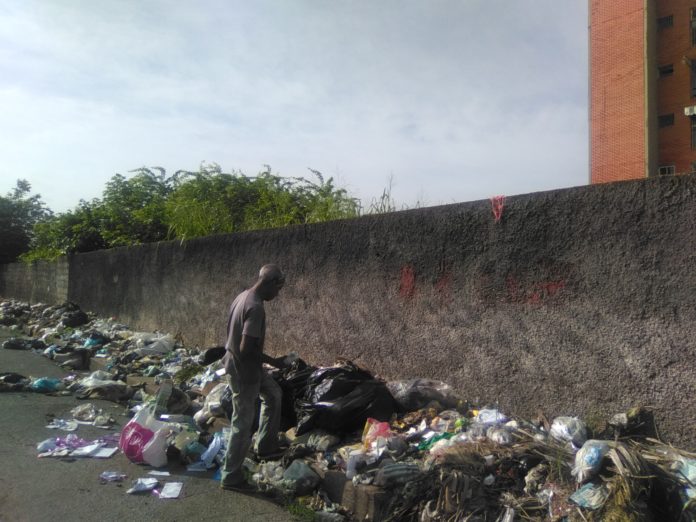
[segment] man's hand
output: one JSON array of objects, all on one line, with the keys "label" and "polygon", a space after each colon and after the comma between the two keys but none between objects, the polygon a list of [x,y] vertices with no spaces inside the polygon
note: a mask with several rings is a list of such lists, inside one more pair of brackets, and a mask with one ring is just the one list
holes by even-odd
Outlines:
[{"label": "man's hand", "polygon": [[287,356],[283,356],[275,358],[269,356],[263,353],[262,358],[262,362],[263,362],[272,366],[279,369],[283,369],[291,366],[286,362]]}]

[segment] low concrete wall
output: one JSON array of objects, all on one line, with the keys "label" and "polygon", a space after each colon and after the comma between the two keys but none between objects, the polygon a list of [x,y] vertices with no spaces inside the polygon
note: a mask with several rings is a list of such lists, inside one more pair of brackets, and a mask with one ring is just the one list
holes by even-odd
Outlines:
[{"label": "low concrete wall", "polygon": [[12,297],[33,303],[42,302],[52,304],[58,304],[66,301],[68,297],[68,258],[62,258],[54,262],[37,261],[30,264],[16,263],[0,265],[0,296]]},{"label": "low concrete wall", "polygon": [[117,318],[140,329],[181,332],[189,344],[211,345],[223,342],[227,307],[237,292],[252,284],[259,266],[272,261],[280,263],[289,277],[280,297],[268,305],[268,350],[273,353],[297,351],[310,362],[328,364],[338,357],[351,358],[387,378],[431,377],[447,381],[469,398],[500,403],[504,410],[528,416],[541,409],[548,415],[614,413],[638,404],[654,406],[661,431],[671,441],[696,449],[696,437],[688,422],[696,417],[695,384],[696,277],[693,269],[696,256],[696,177],[677,177],[576,188],[507,198],[500,222],[494,222],[489,201],[435,207],[344,221],[259,232],[216,236],[183,242],[170,242],[77,255],[71,259],[69,297],[86,309]]}]

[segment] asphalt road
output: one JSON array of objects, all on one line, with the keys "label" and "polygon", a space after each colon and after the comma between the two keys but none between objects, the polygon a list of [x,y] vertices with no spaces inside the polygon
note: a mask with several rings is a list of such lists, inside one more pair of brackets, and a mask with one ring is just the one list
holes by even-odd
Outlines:
[{"label": "asphalt road", "polygon": [[[187,473],[185,467],[172,463],[167,469],[172,475],[163,480],[185,483],[179,499],[163,500],[151,494],[129,495],[125,492],[134,478],[146,477],[150,467],[131,463],[121,452],[108,459],[87,459],[64,460],[49,458],[37,458],[36,444],[52,436],[66,436],[66,432],[46,428],[48,413],[68,419],[71,408],[84,403],[72,396],[54,397],[36,393],[0,393],[0,522],[21,521],[115,521],[134,520],[185,521],[242,520],[246,522],[289,521],[294,519],[284,509],[264,499],[221,490],[211,474]],[[16,372],[26,376],[60,377],[66,373],[48,359],[30,352],[0,349],[0,372]],[[88,401],[110,413],[118,421],[114,431],[118,431],[128,420],[123,407],[107,401]],[[124,472],[129,477],[120,485],[114,483],[100,484],[99,474],[107,470]],[[75,433],[90,441],[110,432],[82,424]],[[9,336],[8,330],[0,328],[0,342]]]}]

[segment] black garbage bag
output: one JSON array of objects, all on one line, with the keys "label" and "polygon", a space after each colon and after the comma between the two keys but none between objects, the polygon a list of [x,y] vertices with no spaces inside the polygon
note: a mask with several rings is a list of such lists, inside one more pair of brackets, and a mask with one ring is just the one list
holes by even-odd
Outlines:
[{"label": "black garbage bag", "polygon": [[24,376],[13,372],[7,372],[3,373],[0,373],[0,392],[24,391],[30,384],[31,380]]},{"label": "black garbage bag", "polygon": [[78,309],[79,310],[73,311],[69,311],[62,314],[61,319],[62,324],[66,327],[77,327],[85,324],[89,322],[89,319],[86,313]]},{"label": "black garbage bag", "polygon": [[342,375],[324,380],[311,390],[310,397],[310,402],[314,403],[319,402],[330,401],[345,396],[355,389],[360,383],[372,380],[372,376],[366,379],[360,376]]},{"label": "black garbage bag", "polygon": [[395,411],[396,405],[394,400],[384,382],[376,380],[362,381],[345,395],[337,397],[332,400],[313,402],[303,402],[298,405],[302,414],[297,426],[297,435],[301,435],[314,429],[319,428],[335,433],[348,433],[358,430],[363,427],[368,417],[383,421],[389,420]]},{"label": "black garbage bag", "polygon": [[293,391],[295,397],[304,397],[311,375],[318,369],[315,367],[307,365],[305,361],[299,358],[293,362],[289,368],[282,370],[281,375],[282,379]]},{"label": "black garbage bag", "polygon": [[3,349],[18,350],[27,350],[31,348],[26,341],[22,339],[12,338],[2,343]]},{"label": "black garbage bag", "polygon": [[280,387],[282,391],[281,416],[280,430],[285,431],[297,424],[297,417],[295,407],[296,398],[303,398],[309,377],[317,368],[308,366],[304,360],[298,358],[287,368],[280,370],[275,370],[271,371],[271,375]]},{"label": "black garbage bag", "polygon": [[0,383],[13,384],[22,383],[20,382],[29,381],[26,377],[20,374],[13,372],[4,372],[0,374]]},{"label": "black garbage bag", "polygon": [[3,343],[2,346],[4,349],[19,350],[29,350],[33,349],[40,350],[45,350],[46,344],[42,341],[38,339],[29,339],[11,338]]},{"label": "black garbage bag", "polygon": [[205,349],[200,355],[198,359],[198,363],[203,366],[206,366],[218,361],[224,357],[227,349],[223,346],[216,346],[209,348]]}]

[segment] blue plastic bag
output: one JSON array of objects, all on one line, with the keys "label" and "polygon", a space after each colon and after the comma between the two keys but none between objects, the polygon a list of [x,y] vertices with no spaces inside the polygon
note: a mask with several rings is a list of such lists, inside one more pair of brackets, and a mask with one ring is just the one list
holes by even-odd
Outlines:
[{"label": "blue plastic bag", "polygon": [[41,393],[49,393],[57,391],[62,388],[62,384],[60,379],[54,378],[42,377],[44,378],[39,378],[33,381],[30,386],[32,390]]}]

